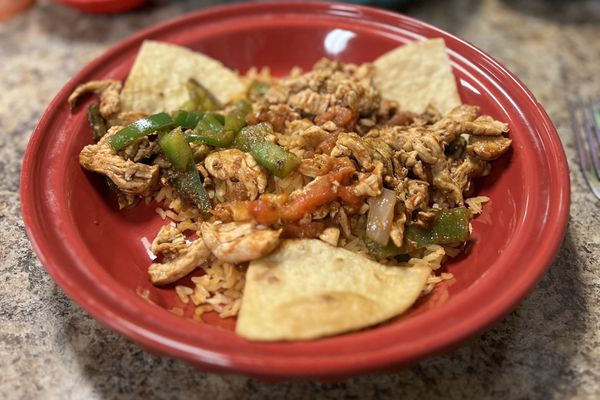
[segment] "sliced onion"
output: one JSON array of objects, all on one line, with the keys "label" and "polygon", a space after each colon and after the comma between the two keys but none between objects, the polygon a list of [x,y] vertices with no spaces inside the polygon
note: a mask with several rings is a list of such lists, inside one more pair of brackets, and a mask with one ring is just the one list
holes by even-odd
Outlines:
[{"label": "sliced onion", "polygon": [[387,244],[389,239],[394,213],[394,209],[396,202],[396,196],[394,191],[384,188],[382,192],[379,196],[368,199],[369,205],[369,210],[366,228],[366,237],[383,246]]}]

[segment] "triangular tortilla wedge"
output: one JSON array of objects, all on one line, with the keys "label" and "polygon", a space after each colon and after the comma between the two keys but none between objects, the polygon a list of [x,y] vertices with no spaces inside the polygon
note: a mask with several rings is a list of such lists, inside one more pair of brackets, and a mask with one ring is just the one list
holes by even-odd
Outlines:
[{"label": "triangular tortilla wedge", "polygon": [[382,322],[407,310],[421,294],[431,270],[426,264],[395,266],[385,266],[348,250],[331,246],[319,240],[285,240],[276,251],[265,257],[251,262],[247,272],[244,294],[235,332],[246,339],[263,341],[312,339],[358,329]]},{"label": "triangular tortilla wedge", "polygon": [[150,113],[165,111],[169,112],[177,109],[190,98],[184,84],[190,78],[194,78],[209,90],[221,103],[225,103],[244,90],[244,86],[236,73],[224,66],[220,62],[200,53],[176,45],[148,40],[143,43],[121,93],[121,107],[123,111],[140,111]]},{"label": "triangular tortilla wedge", "polygon": [[383,97],[398,102],[401,110],[410,111],[418,113],[424,112],[430,103],[444,114],[461,104],[457,86],[443,39],[432,39],[424,41],[411,43],[397,48],[381,56],[373,62],[376,70],[374,80]]}]

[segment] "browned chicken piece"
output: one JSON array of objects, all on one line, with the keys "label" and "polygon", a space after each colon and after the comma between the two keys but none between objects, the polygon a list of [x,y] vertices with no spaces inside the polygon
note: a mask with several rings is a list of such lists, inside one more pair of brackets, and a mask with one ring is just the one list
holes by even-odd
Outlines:
[{"label": "browned chicken piece", "polygon": [[152,263],[148,270],[151,280],[154,285],[163,285],[174,282],[184,277],[193,271],[197,267],[209,259],[211,252],[205,244],[202,238],[198,238],[179,251],[176,256],[160,263]]},{"label": "browned chicken piece", "polygon": [[406,210],[409,214],[418,209],[423,209],[427,208],[430,200],[429,191],[430,185],[428,182],[405,178],[398,187],[395,188],[398,199],[403,202]]},{"label": "browned chicken piece", "polygon": [[254,223],[241,223],[237,222],[223,223],[219,221],[215,222],[204,222],[201,226],[201,230],[202,238],[214,256],[223,262],[240,263],[260,258],[270,253],[279,243],[281,230],[274,230],[258,226]]},{"label": "browned chicken piece", "polygon": [[198,143],[190,143],[190,146],[192,150],[194,159],[195,162],[198,163],[202,162],[208,155],[213,149],[211,146],[201,143],[196,142]]},{"label": "browned chicken piece", "polygon": [[312,70],[304,74],[293,75],[282,80],[280,85],[275,85],[265,94],[265,101],[270,104],[280,104],[285,103],[304,114],[313,116],[324,114],[334,106],[339,106],[350,111],[354,116],[354,124],[359,115],[366,115],[378,108],[380,97],[372,81],[373,69],[371,65],[356,66],[349,64],[344,65],[340,62],[323,59],[315,64]]},{"label": "browned chicken piece", "polygon": [[509,129],[507,124],[500,121],[495,120],[489,116],[485,115],[477,118],[474,121],[465,123],[465,127],[466,133],[474,135],[487,136],[500,136],[504,133],[508,133]]},{"label": "browned chicken piece", "polygon": [[175,227],[171,225],[162,226],[152,243],[150,250],[156,255],[160,255],[171,258],[179,253],[188,246],[186,243],[184,235]]},{"label": "browned chicken piece", "polygon": [[452,170],[451,175],[453,180],[459,187],[462,192],[468,191],[470,188],[470,179],[473,178],[483,176],[487,174],[489,170],[489,164],[485,161],[479,158],[468,155],[464,161],[456,168]]},{"label": "browned chicken piece", "polygon": [[456,107],[451,110],[446,116],[447,118],[455,120],[468,121],[472,121],[476,119],[479,115],[479,110],[480,110],[478,106],[472,105],[463,104]]},{"label": "browned chicken piece", "polygon": [[[422,161],[418,157],[418,152],[414,150],[406,152],[402,150],[395,153],[394,158],[400,162],[396,163],[395,170],[397,170],[396,175],[401,178],[406,176],[408,170],[410,170],[418,179],[429,182],[432,181],[430,168],[425,166]],[[407,169],[406,173],[403,169]]]},{"label": "browned chicken piece", "polygon": [[331,104],[335,101],[335,97],[331,94],[326,93],[324,94],[319,93],[307,88],[290,96],[287,102],[292,108],[297,109],[306,114],[315,115],[325,113],[329,106]]},{"label": "browned chicken piece", "polygon": [[[414,137],[419,137],[427,133],[426,128],[415,127],[391,126],[377,129],[373,129],[363,138],[365,139],[370,138],[377,139],[386,144],[392,149],[397,151],[402,150],[408,151],[412,150],[412,146],[410,144]],[[406,146],[407,142],[410,146]]]},{"label": "browned chicken piece", "polygon": [[274,189],[273,193],[278,194],[290,194],[295,191],[301,189],[304,185],[304,179],[302,175],[298,171],[294,171],[284,178],[280,178],[273,176],[271,178],[274,184]]},{"label": "browned chicken piece", "polygon": [[317,154],[311,158],[302,159],[300,164],[298,168],[299,173],[305,176],[314,178],[315,177],[324,175],[331,171],[331,170],[335,164],[335,158],[328,155]]},{"label": "browned chicken piece", "polygon": [[105,175],[125,194],[146,196],[151,193],[155,188],[159,179],[159,167],[156,165],[148,165],[124,159],[115,152],[109,144],[109,139],[123,127],[116,126],[110,128],[97,144],[88,145],[84,147],[79,156],[80,163],[85,169]]},{"label": "browned chicken piece", "polygon": [[315,148],[326,139],[329,133],[319,126],[313,125],[302,131],[298,134],[304,139],[304,145],[309,148]]},{"label": "browned chicken piece", "polygon": [[383,187],[383,181],[382,179],[381,164],[374,169],[373,173],[362,173],[360,172],[356,173],[357,182],[350,186],[349,190],[355,195],[361,197],[373,197],[378,196],[381,194]]},{"label": "browned chicken piece", "polygon": [[489,116],[478,116],[479,112],[479,107],[470,105],[462,105],[455,108],[441,119],[431,126],[431,130],[436,132],[441,141],[448,144],[462,134],[468,134],[490,136],[498,136],[508,132],[508,125],[499,121],[495,120]]},{"label": "browned chicken piece", "polygon": [[421,210],[417,212],[416,217],[416,221],[414,221],[414,225],[415,225],[423,229],[428,229],[431,224],[435,218],[436,214],[434,211],[430,210]]},{"label": "browned chicken piece", "polygon": [[442,145],[434,132],[425,127],[412,127],[407,129],[400,127],[388,127],[379,130],[375,130],[369,133],[369,137],[377,137],[396,150],[395,157],[399,158],[400,164],[409,169],[420,179],[428,182],[448,195],[455,205],[463,205],[463,196],[457,183],[453,181],[450,172],[450,166]]},{"label": "browned chicken piece", "polygon": [[146,136],[134,142],[123,149],[119,154],[123,156],[123,158],[137,162],[148,158],[159,153],[160,149],[158,142],[156,140],[150,141]]},{"label": "browned chicken piece", "polygon": [[398,214],[391,226],[390,234],[390,238],[394,244],[398,247],[402,247],[404,242],[404,235],[406,219],[406,215],[403,211],[402,213]]},{"label": "browned chicken piece", "polygon": [[286,133],[276,135],[278,144],[291,151],[298,149],[304,152],[308,150],[313,152],[321,142],[322,143],[330,133],[320,127],[315,125],[309,124],[308,125],[301,123],[306,120],[298,120],[299,123],[295,124],[288,124],[286,128]]},{"label": "browned chicken piece", "polygon": [[507,124],[496,120],[488,116],[481,116],[472,121],[452,119],[447,117],[444,118],[432,126],[432,130],[436,131],[438,135],[444,143],[449,143],[462,134],[468,134],[486,136],[500,136],[504,133],[507,133],[509,129]]},{"label": "browned chicken piece", "polygon": [[391,158],[392,152],[389,146],[382,140],[375,138],[362,138],[355,133],[349,132],[344,132],[339,135],[335,146],[331,154],[333,157],[347,156],[351,156],[356,159],[363,171],[369,172],[374,170],[380,164],[383,168],[382,173],[390,173],[392,169]]},{"label": "browned chicken piece", "polygon": [[215,196],[220,202],[231,201],[255,200],[259,194],[264,193],[267,183],[267,175],[263,168],[258,165],[252,155],[236,149],[227,149],[210,153],[204,161],[204,166],[211,176],[215,178]]},{"label": "browned chicken piece", "polygon": [[122,193],[118,193],[117,195],[117,199],[119,207],[120,210],[132,207],[138,203],[139,199],[139,197],[134,195]]},{"label": "browned chicken piece", "polygon": [[438,188],[448,195],[455,205],[463,205],[463,199],[462,190],[452,178],[449,169],[448,161],[441,146],[432,135],[424,135],[418,140],[413,143],[414,148],[421,160],[430,165],[432,178],[431,182],[435,188]]},{"label": "browned chicken piece", "polygon": [[78,86],[69,97],[68,101],[71,107],[74,108],[79,98],[83,95],[89,93],[94,93],[100,97],[100,105],[99,109],[100,113],[104,118],[108,119],[113,115],[119,112],[120,108],[120,99],[119,95],[122,88],[122,82],[115,80],[95,80],[84,83]]},{"label": "browned chicken piece", "polygon": [[250,124],[256,124],[262,122],[267,122],[271,124],[275,132],[284,132],[286,128],[286,124],[291,121],[301,119],[300,115],[286,104],[275,104],[271,105],[267,104],[255,104],[252,113],[247,116],[247,122]]},{"label": "browned chicken piece", "polygon": [[475,154],[480,158],[487,161],[495,160],[505,153],[510,147],[512,140],[501,136],[476,136],[472,135],[469,139],[469,143],[467,147],[468,154]]}]

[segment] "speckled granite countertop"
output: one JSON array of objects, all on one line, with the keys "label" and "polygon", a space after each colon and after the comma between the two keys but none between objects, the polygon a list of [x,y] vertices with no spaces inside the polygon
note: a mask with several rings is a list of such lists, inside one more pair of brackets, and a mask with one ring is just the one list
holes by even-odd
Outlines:
[{"label": "speckled granite countertop", "polygon": [[453,353],[424,361],[410,369],[393,374],[358,377],[336,385],[304,381],[271,385],[238,376],[224,376],[200,373],[180,361],[152,356],[117,334],[105,330],[75,304],[54,284],[35,256],[25,234],[19,208],[19,176],[22,158],[31,132],[49,101],[70,77],[94,57],[133,32],[198,7],[193,1],[166,2],[132,13],[109,18],[89,16],[41,0],[35,8],[7,22],[0,23],[0,241],[0,399],[201,398],[321,398],[544,399],[600,399],[600,204],[587,188],[577,165],[564,99],[566,93],[600,94],[600,2],[596,1],[439,0],[416,2],[403,11],[467,39],[509,67],[530,87],[557,126],[571,164],[572,198],[570,226],[556,261],[531,295],[509,316]]}]

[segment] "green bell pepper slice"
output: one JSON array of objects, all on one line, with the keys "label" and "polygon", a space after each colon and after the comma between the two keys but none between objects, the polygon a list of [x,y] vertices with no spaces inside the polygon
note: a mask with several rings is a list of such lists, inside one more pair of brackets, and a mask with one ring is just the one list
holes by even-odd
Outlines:
[{"label": "green bell pepper slice", "polygon": [[184,129],[191,129],[195,128],[202,118],[204,117],[205,113],[203,112],[198,112],[182,110],[177,111],[173,112],[173,116],[174,126],[178,126]]},{"label": "green bell pepper slice", "polygon": [[88,107],[87,114],[88,121],[90,126],[92,130],[92,134],[93,140],[97,142],[105,135],[107,131],[106,124],[103,118],[100,113],[98,104],[93,104]]},{"label": "green bell pepper slice", "polygon": [[161,149],[166,157],[171,163],[176,171],[176,175],[174,179],[174,185],[176,190],[182,197],[191,201],[199,208],[204,211],[209,211],[212,207],[209,196],[204,187],[198,171],[194,162],[192,151],[181,129],[179,127],[160,137],[159,142]]},{"label": "green bell pepper slice", "polygon": [[390,239],[387,245],[383,246],[366,237],[362,239],[365,244],[369,252],[373,255],[378,258],[383,258],[396,257],[402,255],[406,255],[407,251],[406,244],[401,247],[397,247]]},{"label": "green bell pepper slice", "polygon": [[264,96],[270,88],[272,86],[268,83],[263,81],[255,80],[251,83],[251,84],[248,91],[249,95],[254,98],[255,97],[259,98]]},{"label": "green bell pepper slice", "polygon": [[227,147],[231,145],[235,137],[234,131],[225,131],[220,115],[211,113],[206,113],[196,126],[193,131],[186,136],[187,142],[198,142],[217,147]]},{"label": "green bell pepper slice", "polygon": [[431,244],[443,244],[447,245],[461,243],[467,241],[470,235],[469,228],[469,224],[471,217],[471,211],[464,207],[456,207],[458,208],[433,210],[436,214],[433,221],[427,229],[414,225],[409,225],[406,229],[405,238],[418,248],[424,247]]},{"label": "green bell pepper slice", "polygon": [[289,152],[280,146],[267,140],[266,135],[273,132],[271,125],[263,122],[256,125],[248,126],[242,129],[235,138],[233,146],[245,152],[249,152],[254,157],[258,164],[262,166],[279,178],[284,178],[299,166],[300,160],[297,156]]},{"label": "green bell pepper slice", "polygon": [[122,129],[109,138],[109,145],[116,151],[121,150],[130,144],[141,138],[146,136],[153,132],[172,127],[174,124],[172,117],[168,113],[162,112],[142,118]]},{"label": "green bell pepper slice", "polygon": [[242,99],[236,103],[233,107],[225,116],[224,123],[224,127],[225,131],[231,131],[237,134],[246,124],[246,117],[252,110],[252,105],[246,100]]}]

